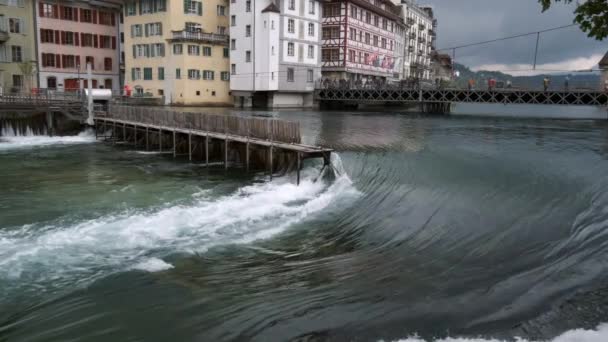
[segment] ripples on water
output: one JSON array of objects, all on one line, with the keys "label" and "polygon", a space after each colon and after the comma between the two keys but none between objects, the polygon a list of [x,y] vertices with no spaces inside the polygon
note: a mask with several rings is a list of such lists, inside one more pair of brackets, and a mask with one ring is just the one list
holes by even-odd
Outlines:
[{"label": "ripples on water", "polygon": [[470,342],[477,336],[501,339],[522,336],[530,340],[583,341],[608,341],[608,329],[600,323],[608,322],[606,284],[608,132],[604,123],[485,119],[437,119],[386,114],[314,113],[281,112],[277,115],[303,121],[304,141],[336,148],[334,177],[319,177],[320,165],[307,163],[301,187],[294,186],[290,176],[268,182],[263,175],[245,175],[239,171],[210,170],[165,157],[94,144],[90,135],[63,138],[3,136],[0,149],[0,281],[0,339],[19,340],[255,340],[263,341],[384,340],[428,341],[457,335]]}]

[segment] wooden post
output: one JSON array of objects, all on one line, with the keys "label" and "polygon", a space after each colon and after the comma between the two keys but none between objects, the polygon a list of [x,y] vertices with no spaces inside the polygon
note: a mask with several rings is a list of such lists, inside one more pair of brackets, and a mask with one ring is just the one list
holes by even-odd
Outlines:
[{"label": "wooden post", "polygon": [[107,140],[106,131],[107,133],[107,122],[104,118],[103,127],[103,132],[104,140]]},{"label": "wooden post", "polygon": [[134,129],[134,146],[137,147],[137,127],[134,123],[133,127]]},{"label": "wooden post", "polygon": [[149,128],[147,125],[145,130],[146,132],[145,140],[146,142],[146,151],[150,150],[149,149]]},{"label": "wooden post", "polygon": [[159,135],[158,133],[159,139],[159,152],[163,153],[162,152],[162,129],[159,128]]},{"label": "wooden post", "polygon": [[176,158],[176,132],[174,129],[173,134],[173,157]]},{"label": "wooden post", "polygon": [[301,154],[299,151],[297,154],[297,183],[298,187],[300,183],[300,178],[301,160]]},{"label": "wooden post", "polygon": [[228,167],[227,163],[228,161],[228,139],[227,134],[225,138],[224,155],[224,168],[227,169]]},{"label": "wooden post", "polygon": [[269,164],[270,174],[270,178],[272,181],[273,173],[273,146],[271,145],[269,149]]},{"label": "wooden post", "polygon": [[188,143],[189,157],[189,161],[192,161],[192,135],[190,132],[188,135]]},{"label": "wooden post", "polygon": [[94,126],[95,138],[97,141],[98,137],[98,133],[97,120],[94,120]]},{"label": "wooden post", "polygon": [[249,172],[249,168],[250,168],[249,164],[250,160],[250,144],[249,139],[246,143],[246,171]]},{"label": "wooden post", "polygon": [[207,132],[205,139],[205,154],[206,164],[205,164],[208,168],[209,164],[209,136]]},{"label": "wooden post", "polygon": [[112,143],[115,144],[117,138],[116,135],[116,121],[113,122],[112,137]]},{"label": "wooden post", "polygon": [[123,134],[122,138],[125,142],[127,141],[126,134],[126,123],[123,123]]}]

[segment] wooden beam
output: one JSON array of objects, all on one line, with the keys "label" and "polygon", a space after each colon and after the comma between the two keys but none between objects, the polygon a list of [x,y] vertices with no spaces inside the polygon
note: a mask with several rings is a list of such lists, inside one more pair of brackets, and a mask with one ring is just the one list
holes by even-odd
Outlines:
[{"label": "wooden beam", "polygon": [[149,129],[146,125],[145,132],[146,132],[145,134],[146,150],[147,152],[149,149]]},{"label": "wooden beam", "polygon": [[188,143],[189,157],[189,161],[192,161],[192,135],[190,134],[188,134]]},{"label": "wooden beam", "polygon": [[246,143],[246,171],[249,172],[250,168],[250,144],[248,140]]},{"label": "wooden beam", "polygon": [[225,139],[224,154],[224,168],[227,169],[228,167],[228,163],[227,165],[228,159],[228,147],[229,141],[228,143],[228,138],[227,135]]},{"label": "wooden beam", "polygon": [[163,130],[159,129],[159,135],[158,133],[159,139],[159,152],[163,153],[162,152],[162,131]]},{"label": "wooden beam", "polygon": [[208,133],[205,137],[205,156],[206,164],[205,164],[208,168],[209,164],[209,137]]},{"label": "wooden beam", "polygon": [[301,161],[301,153],[298,152],[297,155],[297,183],[298,187],[300,183],[300,179]]},{"label": "wooden beam", "polygon": [[177,154],[176,147],[176,133],[174,129],[173,134],[173,156],[175,159]]}]

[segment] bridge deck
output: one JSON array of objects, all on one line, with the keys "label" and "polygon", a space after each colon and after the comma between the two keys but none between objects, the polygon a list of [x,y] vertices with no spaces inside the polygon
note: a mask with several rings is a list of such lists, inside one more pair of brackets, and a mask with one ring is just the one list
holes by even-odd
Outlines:
[{"label": "bridge deck", "polygon": [[469,103],[520,104],[553,105],[576,105],[599,106],[608,106],[608,93],[589,91],[544,91],[503,89],[490,91],[486,90],[438,89],[400,89],[396,88],[376,89],[352,89],[329,88],[325,89],[316,89],[315,98],[320,101],[340,101],[356,103],[377,103],[381,102],[408,103],[420,103],[424,102],[439,103],[450,103],[454,102]]}]

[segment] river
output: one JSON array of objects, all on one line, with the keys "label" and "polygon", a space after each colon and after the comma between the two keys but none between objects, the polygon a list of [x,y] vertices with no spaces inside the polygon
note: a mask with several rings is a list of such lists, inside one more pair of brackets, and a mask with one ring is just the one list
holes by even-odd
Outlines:
[{"label": "river", "polygon": [[267,174],[212,168],[163,155],[95,142],[92,132],[66,137],[18,135],[5,128],[0,144],[0,341],[365,341],[512,341],[517,335],[526,341],[597,342],[608,338],[608,258],[608,126],[605,122],[465,117],[434,117],[386,112],[275,111],[255,113],[302,121],[303,141],[334,148],[333,169],[320,176],[321,165],[309,160],[304,167],[302,185],[296,187],[293,174],[268,180]]}]

